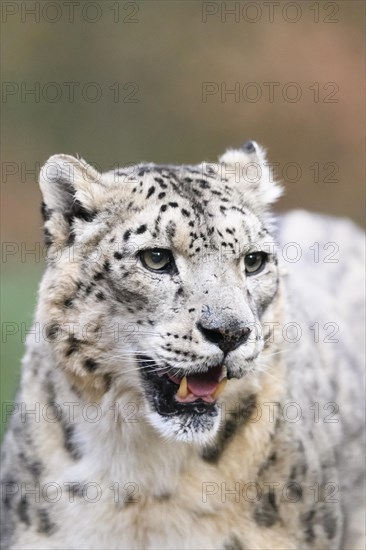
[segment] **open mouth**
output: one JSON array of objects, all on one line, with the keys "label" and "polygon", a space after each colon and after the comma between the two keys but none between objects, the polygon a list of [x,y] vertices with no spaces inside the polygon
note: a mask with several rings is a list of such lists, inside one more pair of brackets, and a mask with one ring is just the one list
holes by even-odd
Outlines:
[{"label": "open mouth", "polygon": [[158,413],[165,416],[188,414],[216,414],[216,402],[218,398],[224,390],[227,381],[225,369],[222,364],[210,368],[206,371],[185,375],[182,371],[177,374],[172,374],[169,370],[163,371],[151,368],[151,359],[145,358],[138,358],[142,374],[146,382],[145,387],[146,392],[149,399]]},{"label": "open mouth", "polygon": [[178,388],[174,399],[180,403],[191,403],[200,399],[207,403],[212,403],[216,401],[219,396],[224,390],[227,380],[223,373],[223,367],[222,365],[210,368],[207,372],[193,374],[186,376],[178,376],[167,374],[166,375]]}]

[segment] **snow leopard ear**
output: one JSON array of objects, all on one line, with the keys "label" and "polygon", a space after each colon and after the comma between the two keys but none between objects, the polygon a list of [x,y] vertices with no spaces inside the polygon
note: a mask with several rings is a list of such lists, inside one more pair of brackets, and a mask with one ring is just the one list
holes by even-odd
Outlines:
[{"label": "snow leopard ear", "polygon": [[72,210],[76,201],[85,211],[89,211],[94,208],[95,194],[98,193],[97,184],[100,180],[101,176],[96,170],[82,159],[76,158],[70,155],[54,155],[48,159],[41,169],[40,174],[40,186],[43,196],[44,203],[48,209],[61,213],[67,211]]},{"label": "snow leopard ear", "polygon": [[50,157],[41,169],[39,183],[43,197],[42,212],[45,224],[46,241],[61,242],[67,240],[77,224],[77,220],[88,222],[92,220],[102,196],[103,190],[100,184],[101,174],[83,160],[69,155],[55,155]]},{"label": "snow leopard ear", "polygon": [[248,141],[242,145],[239,149],[228,149],[218,160],[227,167],[226,172],[229,178],[233,178],[242,185],[243,191],[254,191],[261,203],[265,205],[273,203],[282,195],[283,191],[282,187],[274,181],[269,165],[266,159],[266,154],[264,149],[254,141]]}]

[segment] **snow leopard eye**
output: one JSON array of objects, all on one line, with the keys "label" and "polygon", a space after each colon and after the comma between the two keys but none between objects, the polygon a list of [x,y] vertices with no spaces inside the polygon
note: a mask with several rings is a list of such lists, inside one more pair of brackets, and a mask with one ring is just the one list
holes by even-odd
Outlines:
[{"label": "snow leopard eye", "polygon": [[140,253],[140,257],[141,261],[145,268],[155,271],[162,272],[166,272],[171,271],[172,267],[175,267],[173,256],[170,250],[164,249],[157,249],[151,249],[145,250]]},{"label": "snow leopard eye", "polygon": [[246,273],[249,275],[257,274],[263,269],[268,259],[268,255],[264,252],[253,252],[246,255],[244,259]]}]

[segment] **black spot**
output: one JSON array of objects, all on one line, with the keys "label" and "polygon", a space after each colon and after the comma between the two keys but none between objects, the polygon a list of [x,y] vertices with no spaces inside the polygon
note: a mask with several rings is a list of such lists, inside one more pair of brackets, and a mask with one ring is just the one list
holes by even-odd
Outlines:
[{"label": "black spot", "polygon": [[129,238],[131,234],[131,232],[132,231],[128,230],[124,233],[123,237],[124,241],[127,241]]},{"label": "black spot", "polygon": [[166,195],[166,193],[164,192],[162,192],[158,194],[158,199],[163,199]]},{"label": "black spot", "polygon": [[54,405],[56,401],[56,394],[54,384],[50,376],[50,371],[47,375],[44,386],[44,388],[48,398],[48,404],[50,405]]},{"label": "black spot", "polygon": [[71,502],[76,496],[79,497],[83,497],[83,488],[80,482],[72,482],[69,484],[67,484],[67,491],[69,492],[71,499],[70,497]]},{"label": "black spot", "polygon": [[303,491],[301,486],[299,482],[294,481],[290,481],[287,485],[286,489],[287,497],[292,500],[290,501],[296,502],[302,499],[303,495]]},{"label": "black spot", "polygon": [[224,424],[218,435],[216,444],[205,448],[202,454],[202,458],[208,462],[217,462],[220,458],[226,447],[229,443],[236,431],[247,423],[256,407],[256,397],[253,393],[248,398],[244,399],[235,412],[231,414],[228,420]]},{"label": "black spot", "polygon": [[305,461],[299,464],[300,473],[304,476],[307,473],[308,467],[307,463]]},{"label": "black spot", "polygon": [[336,517],[332,514],[330,508],[329,510],[329,507],[324,509],[323,518],[323,523],[325,531],[327,535],[328,539],[333,539],[335,536],[337,532],[337,521]]},{"label": "black spot", "polygon": [[172,221],[170,221],[166,229],[166,232],[169,238],[172,239],[174,238],[176,231],[176,224]]},{"label": "black spot", "polygon": [[59,329],[59,325],[57,324],[48,324],[46,327],[46,336],[48,340],[55,340],[58,334]]},{"label": "black spot", "polygon": [[190,215],[189,211],[185,210],[187,209],[182,208],[181,211],[182,215],[186,217],[190,217]]},{"label": "black spot", "polygon": [[256,504],[254,512],[254,518],[257,524],[264,527],[270,527],[276,523],[279,519],[275,493],[272,489],[270,492],[264,493],[261,497],[260,501]]},{"label": "black spot", "polygon": [[302,515],[302,522],[304,526],[305,538],[305,542],[309,543],[313,542],[315,538],[315,534],[313,525],[313,521],[316,513],[314,509],[312,509]]},{"label": "black spot", "polygon": [[155,191],[155,187],[153,186],[151,186],[148,191],[146,198],[146,199],[150,198],[150,197]]},{"label": "black spot", "polygon": [[97,291],[95,295],[98,301],[103,301],[105,300],[105,296],[103,292],[101,291]]},{"label": "black spot", "polygon": [[95,281],[102,280],[104,278],[104,274],[101,272],[99,272],[94,275],[94,279]]},{"label": "black spot", "polygon": [[77,199],[72,202],[71,209],[63,213],[65,218],[71,226],[74,218],[81,219],[85,221],[90,222],[96,217],[97,213],[96,211],[88,211]]},{"label": "black spot", "polygon": [[65,308],[68,308],[72,307],[73,303],[73,302],[72,298],[68,298],[64,300],[64,304],[63,302]]},{"label": "black spot", "polygon": [[223,550],[245,550],[245,548],[239,539],[234,535],[232,536],[231,536],[229,540],[225,541],[223,546]]},{"label": "black spot", "polygon": [[98,365],[96,361],[92,359],[86,359],[84,363],[84,368],[89,372],[93,372],[97,369]]},{"label": "black spot", "polygon": [[50,521],[48,511],[45,509],[39,509],[37,512],[39,520],[39,522],[38,531],[47,535],[48,536],[54,531],[55,525]]},{"label": "black spot", "polygon": [[17,482],[14,479],[6,477],[2,482],[3,502],[5,507],[7,508],[11,508],[12,502],[16,494],[19,489]]},{"label": "black spot", "polygon": [[290,476],[290,481],[296,481],[297,475],[297,468],[295,464],[293,467],[292,465]]},{"label": "black spot", "polygon": [[137,501],[133,496],[132,494],[128,494],[124,499],[124,504],[129,505],[127,506],[137,503]]},{"label": "black spot", "polygon": [[50,232],[48,228],[44,228],[44,240],[45,244],[47,247],[52,245],[53,243],[53,236],[51,232]]},{"label": "black spot", "polygon": [[74,244],[75,240],[75,234],[73,230],[73,228],[71,228],[68,236],[66,244],[70,247]]},{"label": "black spot", "polygon": [[62,426],[64,438],[64,447],[75,461],[76,460],[81,458],[81,454],[79,450],[76,446],[73,440],[74,437],[75,427],[74,425],[63,422]]},{"label": "black spot", "polygon": [[179,206],[177,202],[169,202],[169,205],[173,208],[177,208]]},{"label": "black spot", "polygon": [[41,204],[41,212],[42,218],[44,222],[48,221],[50,219],[52,212],[53,211],[49,209],[43,201]]},{"label": "black spot", "polygon": [[88,295],[90,294],[95,285],[95,283],[92,283],[88,285],[85,290],[85,294]]},{"label": "black spot", "polygon": [[110,272],[110,262],[107,260],[106,259],[103,265],[103,269],[107,272]]},{"label": "black spot", "polygon": [[20,520],[21,521],[27,525],[30,525],[30,520],[28,510],[29,512],[29,504],[26,496],[24,495],[23,495],[20,500],[17,508],[17,512]]},{"label": "black spot", "polygon": [[277,460],[277,454],[274,450],[274,452],[272,452],[268,459],[271,464],[275,464]]},{"label": "black spot", "polygon": [[[137,306],[141,306],[142,309],[146,305],[145,299],[139,292],[135,292],[124,288],[120,288],[116,286],[112,280],[108,281],[111,290],[115,298],[119,303],[126,304],[133,304]],[[135,310],[131,308],[128,308],[128,312],[135,313]]]},{"label": "black spot", "polygon": [[76,338],[73,335],[69,337],[68,342],[69,340],[69,345],[66,355],[68,357],[78,350],[81,342]]},{"label": "black spot", "polygon": [[249,153],[252,153],[256,151],[255,147],[252,141],[247,141],[242,145],[242,149]]},{"label": "black spot", "polygon": [[141,234],[145,232],[147,230],[147,226],[148,225],[144,224],[140,226],[136,231],[137,234]]},{"label": "black spot", "polygon": [[208,181],[207,180],[199,179],[201,180],[196,180],[199,182],[200,186],[202,189],[206,189],[210,188],[210,185]]},{"label": "black spot", "polygon": [[114,252],[114,256],[117,260],[121,260],[123,257],[123,255],[119,252],[115,251],[117,252]]},{"label": "black spot", "polygon": [[109,373],[105,373],[103,377],[105,386],[105,392],[107,392],[110,390],[112,383],[112,375]]},{"label": "black spot", "polygon": [[39,479],[43,469],[43,465],[40,461],[34,460],[36,461],[27,462],[26,466],[29,471],[32,475],[33,478],[37,480]]},{"label": "black spot", "polygon": [[260,467],[258,471],[258,475],[260,476],[264,472],[270,468],[274,465],[275,465],[277,460],[277,456],[276,452],[272,452],[266,460]]},{"label": "black spot", "polygon": [[168,205],[165,204],[161,206],[160,209],[163,213],[164,212],[167,210],[168,206]]}]

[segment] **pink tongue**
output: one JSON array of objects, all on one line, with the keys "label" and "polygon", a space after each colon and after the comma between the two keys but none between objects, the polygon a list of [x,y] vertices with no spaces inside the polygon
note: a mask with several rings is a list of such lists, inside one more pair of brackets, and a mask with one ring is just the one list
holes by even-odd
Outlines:
[{"label": "pink tongue", "polygon": [[187,377],[187,383],[189,391],[194,395],[198,397],[207,396],[212,394],[216,389],[219,383],[219,379],[221,375],[222,371],[222,367],[220,366],[212,369],[207,373],[191,375]]},{"label": "pink tongue", "polygon": [[189,391],[195,396],[200,397],[210,395],[214,392],[218,385],[218,382],[214,380],[206,380],[203,376],[195,375],[187,377],[187,383]]}]

